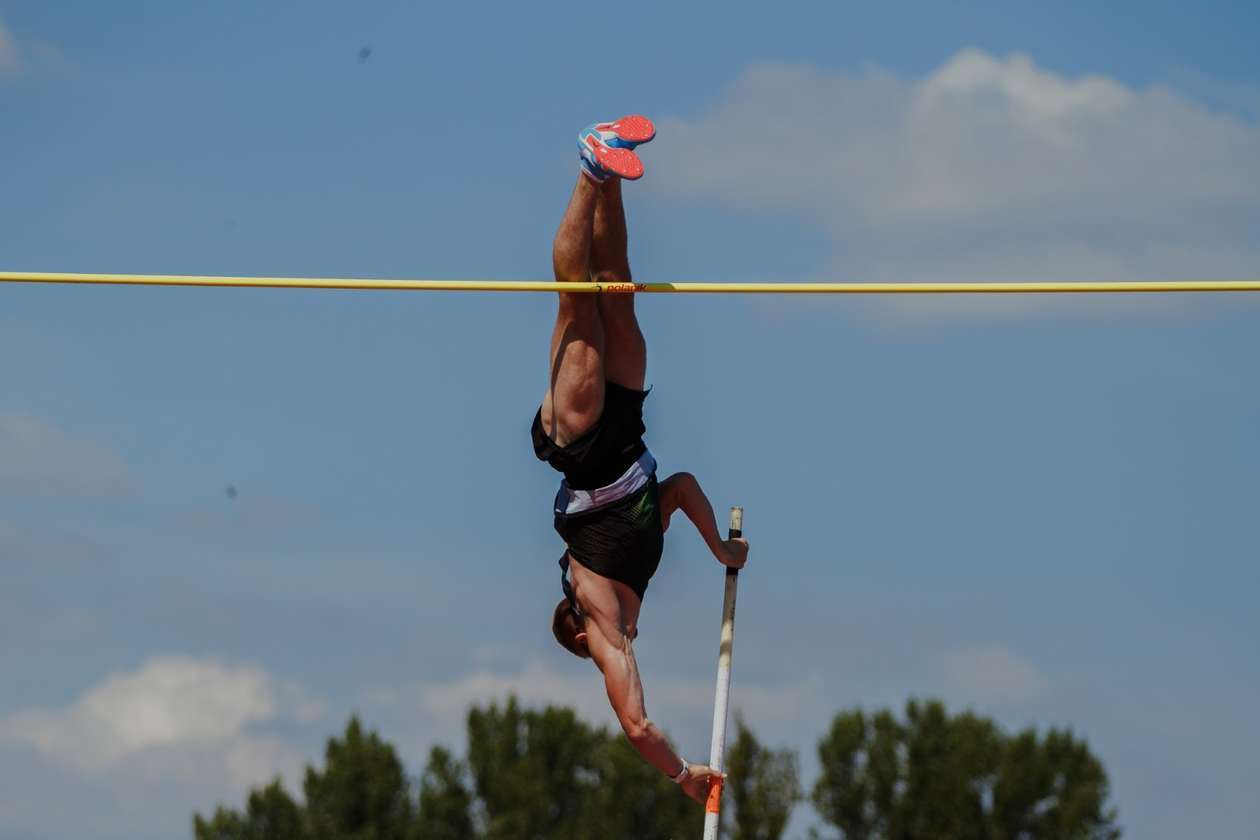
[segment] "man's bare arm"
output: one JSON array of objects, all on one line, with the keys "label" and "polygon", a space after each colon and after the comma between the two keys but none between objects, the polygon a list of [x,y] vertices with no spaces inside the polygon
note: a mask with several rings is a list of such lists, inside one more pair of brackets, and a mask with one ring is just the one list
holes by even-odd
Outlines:
[{"label": "man's bare arm", "polygon": [[677,775],[682,761],[669,745],[662,732],[647,718],[643,692],[631,641],[623,632],[615,631],[603,623],[587,619],[588,645],[592,658],[603,674],[608,698],[620,724],[631,742],[647,761],[669,776]]},{"label": "man's bare arm", "polygon": [[[609,701],[630,742],[647,761],[667,776],[675,777],[683,767],[683,761],[672,748],[662,732],[646,715],[644,696],[631,641],[625,634],[619,632],[612,638],[606,623],[588,620],[588,645],[592,658],[603,674]],[[712,779],[720,774],[705,766],[688,763],[689,778],[681,784],[685,792],[698,801],[704,801]]]},{"label": "man's bare arm", "polygon": [[661,482],[660,488],[662,511],[662,526],[667,529],[669,520],[675,510],[682,510],[693,524],[715,557],[724,565],[738,569],[744,567],[748,551],[748,543],[741,538],[726,540],[721,538],[713,507],[694,475],[680,471]]}]

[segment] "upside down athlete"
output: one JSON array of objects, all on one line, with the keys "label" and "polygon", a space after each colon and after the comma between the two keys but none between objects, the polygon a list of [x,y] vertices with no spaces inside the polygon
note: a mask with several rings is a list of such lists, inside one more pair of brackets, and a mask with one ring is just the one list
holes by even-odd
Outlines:
[{"label": "upside down athlete", "polygon": [[[591,659],[603,674],[609,701],[631,743],[649,763],[680,784],[688,795],[702,802],[718,773],[710,767],[688,763],[675,753],[659,728],[647,718],[643,690],[632,647],[644,592],[659,563],[671,516],[680,509],[691,520],[718,561],[737,570],[746,562],[748,547],[744,539],[722,540],[711,504],[692,475],[681,472],[657,483],[655,461],[644,442],[643,407],[647,349],[635,315],[633,293],[561,293],[550,348],[550,385],[532,425],[535,454],[565,475],[555,501],[555,527],[567,545],[560,561],[564,594],[553,616],[553,631],[560,644],[579,657]],[[614,122],[593,125],[580,133],[581,172],[553,244],[553,263],[556,281],[630,283],[625,216],[621,196],[621,180],[641,178],[644,168],[633,148],[652,139],[656,129],[644,116],[630,116]]]}]

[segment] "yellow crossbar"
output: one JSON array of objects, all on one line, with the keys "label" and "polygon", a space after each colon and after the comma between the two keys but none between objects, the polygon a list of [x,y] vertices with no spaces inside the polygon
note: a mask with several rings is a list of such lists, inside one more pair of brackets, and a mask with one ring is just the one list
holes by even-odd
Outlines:
[{"label": "yellow crossbar", "polygon": [[429,280],[218,276],[21,272],[0,272],[0,282],[25,283],[104,285],[328,289],[357,290],[520,292],[643,293],[882,294],[1103,293],[1260,292],[1260,280],[977,282],[910,282],[734,283],[712,282],[663,283],[562,283],[551,281]]}]

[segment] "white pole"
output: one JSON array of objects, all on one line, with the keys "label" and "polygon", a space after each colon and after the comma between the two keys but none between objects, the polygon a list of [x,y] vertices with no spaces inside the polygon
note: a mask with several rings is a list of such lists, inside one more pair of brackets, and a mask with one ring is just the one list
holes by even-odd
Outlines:
[{"label": "white pole", "polygon": [[[738,570],[727,567],[726,572],[717,678],[709,765],[720,773],[723,768],[729,700]],[[720,780],[711,785],[705,811],[704,840],[717,840],[720,816],[721,797],[723,785]],[[742,536],[742,507],[732,507],[730,515],[729,539]]]}]

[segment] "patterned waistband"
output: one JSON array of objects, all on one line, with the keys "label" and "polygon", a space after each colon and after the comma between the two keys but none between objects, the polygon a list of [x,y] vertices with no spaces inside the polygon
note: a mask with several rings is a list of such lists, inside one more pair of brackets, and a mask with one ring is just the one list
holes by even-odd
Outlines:
[{"label": "patterned waistband", "polygon": [[560,487],[555,499],[554,508],[557,514],[573,515],[593,511],[632,495],[646,485],[655,472],[657,464],[650,452],[645,450],[638,460],[634,463],[614,482],[604,487],[592,490],[576,490],[569,487],[567,481],[562,480]]}]

